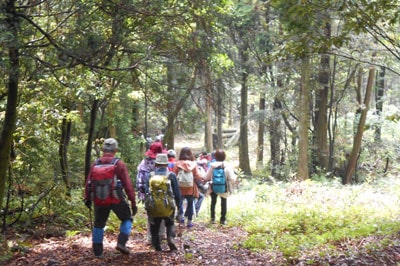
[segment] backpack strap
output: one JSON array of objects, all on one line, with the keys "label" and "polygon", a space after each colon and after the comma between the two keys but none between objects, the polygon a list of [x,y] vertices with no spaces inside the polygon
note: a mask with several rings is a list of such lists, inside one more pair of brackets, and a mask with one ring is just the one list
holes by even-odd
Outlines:
[{"label": "backpack strap", "polygon": [[114,165],[116,165],[120,159],[118,157],[114,157],[112,161],[110,162]]},{"label": "backpack strap", "polygon": [[[117,165],[116,164],[118,163],[119,159],[120,158],[114,157],[112,161],[111,160],[111,164]],[[95,161],[95,165],[99,165],[102,164],[101,161],[100,157],[99,159],[98,157]]]}]

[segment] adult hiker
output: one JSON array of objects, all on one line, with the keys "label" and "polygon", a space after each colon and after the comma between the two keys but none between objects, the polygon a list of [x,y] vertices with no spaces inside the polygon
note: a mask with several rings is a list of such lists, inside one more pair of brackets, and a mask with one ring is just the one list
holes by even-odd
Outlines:
[{"label": "adult hiker", "polygon": [[[178,182],[182,198],[187,200],[187,204],[185,214],[187,217],[187,227],[189,228],[193,227],[192,219],[194,212],[194,198],[199,198],[199,192],[197,187],[196,182],[201,182],[203,177],[200,173],[197,167],[197,164],[193,155],[192,151],[189,147],[185,147],[181,149],[179,157],[175,165],[173,170],[177,177]],[[185,222],[184,217],[184,212],[182,207],[180,207],[178,220],[181,224]]]},{"label": "adult hiker", "polygon": [[[100,258],[103,254],[103,248],[104,228],[109,217],[110,211],[114,212],[121,222],[116,249],[124,254],[129,254],[129,250],[126,246],[131,230],[133,218],[136,214],[137,210],[134,187],[129,176],[127,168],[124,162],[115,156],[118,150],[118,142],[113,138],[109,138],[104,141],[103,148],[103,155],[92,164],[86,181],[84,203],[90,209],[93,201],[94,205],[94,227],[92,231],[92,244],[94,255]],[[124,195],[123,190],[131,203],[131,209]]]},{"label": "adult hiker", "polygon": [[149,181],[147,194],[145,202],[145,206],[148,216],[148,220],[150,224],[151,240],[153,248],[157,251],[162,251],[161,245],[160,230],[161,222],[164,221],[166,229],[167,242],[171,251],[177,250],[173,240],[175,236],[174,216],[176,210],[176,206],[180,206],[181,196],[179,186],[177,182],[176,175],[172,172],[168,171],[168,158],[166,154],[157,154],[155,161],[155,171],[151,173]]},{"label": "adult hiker", "polygon": [[218,196],[220,197],[221,201],[221,205],[220,224],[226,224],[227,204],[227,199],[229,195],[233,192],[233,187],[235,180],[236,182],[237,177],[232,167],[231,167],[225,162],[226,156],[225,151],[221,149],[217,149],[214,154],[215,161],[211,162],[210,168],[208,170],[204,179],[204,181],[211,181],[211,186],[212,192],[210,193],[211,199],[211,222],[215,224],[215,209]]}]

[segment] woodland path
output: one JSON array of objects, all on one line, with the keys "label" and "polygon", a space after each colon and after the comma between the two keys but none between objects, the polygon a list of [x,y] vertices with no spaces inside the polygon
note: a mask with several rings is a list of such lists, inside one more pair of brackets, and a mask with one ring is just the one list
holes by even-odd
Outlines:
[{"label": "woodland path", "polygon": [[13,260],[8,262],[6,265],[27,265],[31,266],[36,265],[69,265],[67,266],[95,265],[206,265],[276,265],[271,262],[271,258],[257,253],[252,253],[245,249],[241,248],[241,241],[246,234],[243,230],[235,227],[223,226],[216,224],[195,223],[195,227],[188,229],[183,225],[177,227],[177,236],[175,240],[179,250],[174,252],[169,252],[168,248],[165,241],[163,241],[163,252],[157,252],[152,249],[145,239],[145,233],[141,233],[133,232],[131,237],[127,245],[132,252],[128,255],[123,255],[115,250],[116,241],[117,235],[109,232],[105,234],[104,245],[104,256],[100,259],[94,257],[91,250],[91,240],[90,233],[80,234],[73,237],[54,237],[34,240],[30,240],[33,244],[30,249],[20,253],[16,252]]},{"label": "woodland path", "polygon": [[[323,250],[317,250],[312,258],[308,257],[296,258],[291,262],[286,260],[281,254],[264,252],[260,253],[251,252],[243,248],[241,244],[247,234],[241,229],[236,227],[224,226],[217,224],[209,224],[198,222],[194,228],[188,229],[183,226],[177,228],[178,236],[175,240],[179,250],[171,253],[163,240],[163,252],[156,252],[150,247],[145,239],[145,233],[138,233],[134,231],[127,245],[132,253],[128,255],[123,255],[115,251],[116,240],[117,236],[109,232],[105,234],[104,244],[105,248],[104,257],[100,259],[94,257],[91,250],[91,238],[89,232],[71,237],[55,237],[35,239],[28,239],[32,244],[30,249],[23,249],[15,248],[13,259],[3,265],[14,266],[20,265],[39,266],[53,266],[110,265],[116,265],[120,266],[129,265],[216,265],[220,266],[227,265],[231,266],[258,265],[338,265],[342,266],[353,265],[370,265],[383,266],[400,265],[400,246],[391,246],[382,250],[378,249],[373,252],[363,246],[374,244],[378,237],[370,237],[356,241],[351,241],[347,243],[338,243],[337,249],[342,250],[342,254],[336,257],[325,256],[321,257]],[[400,236],[392,236],[396,239]]]}]

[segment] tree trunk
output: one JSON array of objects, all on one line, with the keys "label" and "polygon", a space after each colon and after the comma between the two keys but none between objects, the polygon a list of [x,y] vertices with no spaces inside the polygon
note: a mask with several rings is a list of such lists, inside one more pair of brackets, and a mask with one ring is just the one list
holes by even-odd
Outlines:
[{"label": "tree trunk", "polygon": [[354,140],[353,146],[347,166],[344,179],[346,184],[352,184],[352,178],[356,168],[356,165],[359,152],[360,152],[362,140],[365,124],[366,119],[373,86],[375,73],[375,69],[370,69],[369,74],[365,97],[364,98],[363,107],[360,111],[360,117],[358,123],[356,134]]},{"label": "tree trunk", "polygon": [[309,117],[309,88],[310,66],[310,60],[308,56],[305,56],[302,60],[302,72],[300,88],[299,103],[299,127],[298,131],[299,143],[298,159],[297,166],[297,180],[304,180],[308,179],[309,175],[308,158],[308,139]]},{"label": "tree trunk", "polygon": [[217,100],[216,107],[217,127],[217,147],[218,149],[222,149],[224,145],[223,144],[222,133],[223,113],[223,100],[222,102],[223,97],[224,89],[223,91],[223,86],[222,82],[219,82],[217,86]]},{"label": "tree trunk", "polygon": [[193,90],[197,75],[197,69],[194,70],[194,73],[189,87],[179,99],[176,99],[178,96],[172,92],[174,88],[173,81],[172,83],[173,77],[171,75],[173,71],[170,67],[172,67],[172,64],[169,64],[168,72],[172,72],[168,74],[168,82],[169,90],[171,91],[170,95],[176,95],[172,97],[174,98],[169,99],[169,105],[170,110],[169,110],[167,118],[168,122],[166,126],[163,144],[166,144],[169,149],[174,149],[174,145],[175,129],[174,131],[175,123],[175,119],[180,111],[183,107],[186,100],[190,95],[192,90]]},{"label": "tree trunk", "polygon": [[213,144],[213,111],[212,113],[213,109],[212,107],[213,103],[212,94],[213,96],[213,90],[211,80],[211,76],[209,70],[206,66],[206,65],[205,61],[202,65],[203,68],[207,68],[203,71],[207,74],[205,87],[206,87],[206,114],[205,135],[205,148],[207,152],[210,152],[215,148]]},{"label": "tree trunk", "polygon": [[[383,102],[384,92],[385,72],[385,67],[381,67],[381,71],[379,73],[378,78],[376,84],[375,101],[375,105],[376,111],[375,115],[378,116],[378,121],[382,121]],[[381,140],[381,123],[377,123],[375,126],[375,142],[380,144]]]},{"label": "tree trunk", "polygon": [[249,161],[248,140],[248,128],[247,117],[248,113],[247,109],[248,105],[248,90],[247,85],[248,73],[247,69],[246,64],[248,64],[248,57],[247,52],[248,44],[242,46],[240,53],[241,63],[242,68],[241,79],[241,93],[240,116],[240,128],[239,151],[239,167],[245,175],[252,175]]},{"label": "tree trunk", "polygon": [[206,117],[205,126],[205,130],[204,145],[206,149],[208,152],[213,150],[214,149],[213,140],[212,118],[212,105],[211,98],[207,96],[205,105]]},{"label": "tree trunk", "polygon": [[[322,54],[320,60],[320,70],[318,78],[318,82],[320,87],[316,93],[315,112],[315,134],[316,146],[315,150],[316,156],[317,161],[315,166],[317,166],[321,169],[327,170],[329,162],[328,132],[328,104],[330,73],[330,56],[326,54]],[[324,30],[326,39],[330,40],[331,36],[331,25],[329,21],[326,21]],[[328,48],[327,48],[322,52],[327,52]],[[327,19],[325,16],[321,19]]]},{"label": "tree trunk", "polygon": [[9,0],[4,4],[6,17],[7,17],[5,26],[8,28],[2,30],[8,31],[9,37],[13,39],[6,43],[8,51],[9,67],[7,86],[7,101],[5,115],[0,138],[0,209],[2,209],[5,190],[6,178],[10,162],[10,156],[17,117],[17,110],[19,79],[19,50],[18,30],[19,26],[18,25],[19,18],[14,15],[17,14],[15,7],[15,1]]},{"label": "tree trunk", "polygon": [[91,163],[91,158],[92,144],[95,131],[95,125],[97,113],[98,103],[99,105],[99,100],[95,99],[92,104],[92,106],[90,112],[90,122],[88,131],[88,135],[86,148],[85,157],[85,182],[86,184],[86,179],[88,175],[90,169]]},{"label": "tree trunk", "polygon": [[67,195],[70,196],[71,194],[71,188],[69,183],[68,168],[68,157],[67,155],[70,138],[71,128],[72,124],[70,120],[69,122],[65,116],[62,121],[61,128],[61,134],[59,144],[59,158],[60,166],[62,177],[63,180],[67,190]]},{"label": "tree trunk", "polygon": [[282,132],[280,115],[282,112],[282,104],[276,95],[272,108],[272,117],[270,120],[269,126],[271,154],[271,176],[280,179],[281,176],[280,171],[282,161],[281,158],[281,148]]},{"label": "tree trunk", "polygon": [[256,169],[262,169],[263,167],[264,146],[264,142],[265,122],[265,93],[261,93],[260,96],[259,105],[259,109],[260,115],[258,123],[258,130],[257,151],[257,158]]}]

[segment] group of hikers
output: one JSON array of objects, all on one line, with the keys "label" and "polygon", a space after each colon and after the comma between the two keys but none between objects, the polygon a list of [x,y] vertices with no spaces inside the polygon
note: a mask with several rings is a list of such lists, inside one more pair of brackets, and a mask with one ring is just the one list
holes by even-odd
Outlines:
[{"label": "group of hikers", "polygon": [[[196,158],[189,147],[182,148],[177,159],[175,150],[168,150],[163,147],[162,140],[158,139],[150,145],[138,167],[135,187],[131,180],[126,164],[116,156],[118,149],[118,142],[113,138],[107,138],[103,144],[103,155],[93,162],[86,180],[84,199],[85,205],[91,209],[94,205],[94,223],[92,231],[92,247],[95,257],[103,257],[103,247],[104,229],[111,210],[121,220],[116,248],[122,254],[130,254],[126,244],[132,229],[132,221],[138,210],[136,201],[143,203],[147,214],[147,240],[156,251],[162,251],[161,243],[162,239],[166,239],[170,251],[178,250],[173,240],[176,236],[175,227],[175,221],[189,228],[194,227],[193,218],[198,215],[205,196],[210,195],[211,199],[210,213],[211,223],[215,223],[216,215],[215,211],[218,196],[221,204],[220,224],[225,225],[227,212],[227,198],[232,191],[237,177],[232,167],[225,163],[226,155],[224,150],[218,149],[210,154],[203,152]],[[129,206],[128,199],[131,203]]]}]

